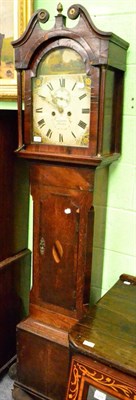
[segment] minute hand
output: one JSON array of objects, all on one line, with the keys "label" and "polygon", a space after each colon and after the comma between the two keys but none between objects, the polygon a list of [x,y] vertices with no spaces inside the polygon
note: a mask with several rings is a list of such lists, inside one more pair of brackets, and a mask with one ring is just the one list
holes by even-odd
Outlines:
[{"label": "minute hand", "polygon": [[57,102],[51,101],[50,101],[46,98],[47,97],[39,94],[38,96],[45,100],[46,102],[55,108],[61,113],[63,113],[64,109],[63,111],[63,108],[58,105]]}]

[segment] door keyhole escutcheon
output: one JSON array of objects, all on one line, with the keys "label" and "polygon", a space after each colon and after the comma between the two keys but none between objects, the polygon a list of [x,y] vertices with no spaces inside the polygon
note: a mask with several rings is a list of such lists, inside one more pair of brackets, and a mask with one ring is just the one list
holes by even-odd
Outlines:
[{"label": "door keyhole escutcheon", "polygon": [[45,252],[45,239],[42,237],[41,237],[39,245],[40,251],[40,255],[42,255],[43,256]]}]

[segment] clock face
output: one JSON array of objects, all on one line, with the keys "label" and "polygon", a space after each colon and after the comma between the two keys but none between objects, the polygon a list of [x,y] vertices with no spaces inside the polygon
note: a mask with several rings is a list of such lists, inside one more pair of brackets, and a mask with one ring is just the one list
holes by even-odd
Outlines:
[{"label": "clock face", "polygon": [[[35,78],[33,78],[33,129],[32,142],[37,143],[52,145],[87,147],[89,146],[89,135],[90,113],[90,93],[91,81],[84,71],[81,59],[78,53],[70,49],[62,49],[53,52],[54,63],[49,74],[48,68],[51,63],[47,58],[52,59],[52,54],[44,59],[39,68],[39,72]],[[65,60],[59,64],[59,72],[56,67],[57,72],[54,73],[57,61],[60,56]],[[70,71],[69,64],[73,61],[72,69]],[[76,68],[77,73],[74,72]]]}]

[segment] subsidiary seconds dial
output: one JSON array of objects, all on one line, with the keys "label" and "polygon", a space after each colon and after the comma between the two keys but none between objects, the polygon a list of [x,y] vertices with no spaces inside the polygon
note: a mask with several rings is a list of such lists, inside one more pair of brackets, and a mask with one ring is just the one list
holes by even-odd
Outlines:
[{"label": "subsidiary seconds dial", "polygon": [[89,144],[89,133],[90,111],[90,79],[84,74],[68,74],[63,75],[46,75],[35,78],[33,92],[33,133],[32,142],[53,145],[87,147]]}]

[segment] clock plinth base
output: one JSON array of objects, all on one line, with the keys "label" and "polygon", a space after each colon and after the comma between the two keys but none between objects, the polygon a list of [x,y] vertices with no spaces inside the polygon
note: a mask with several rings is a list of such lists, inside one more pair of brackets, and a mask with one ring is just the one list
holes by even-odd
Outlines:
[{"label": "clock plinth base", "polygon": [[[17,344],[18,356],[17,379],[14,385],[13,396],[17,387],[21,390],[23,390],[35,399],[42,400],[46,399],[61,400],[65,396],[68,378],[69,360],[68,329],[67,330],[42,323],[30,317],[18,325],[17,330]],[[14,398],[20,399],[19,395]]]}]

